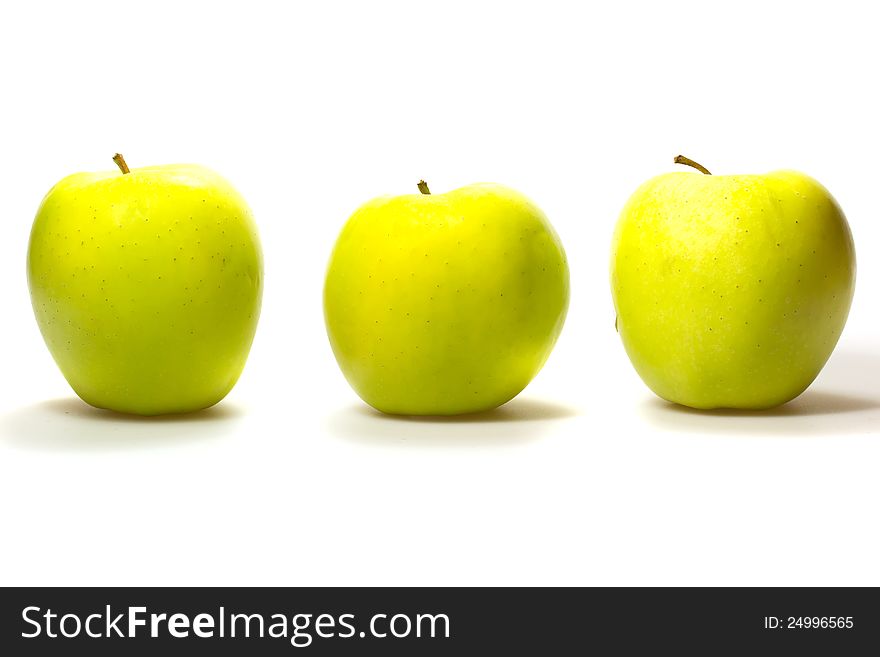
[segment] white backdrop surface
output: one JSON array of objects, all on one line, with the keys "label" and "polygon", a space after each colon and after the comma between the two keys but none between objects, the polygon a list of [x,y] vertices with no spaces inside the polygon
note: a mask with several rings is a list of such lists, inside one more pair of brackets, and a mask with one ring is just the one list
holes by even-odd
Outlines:
[{"label": "white backdrop surface", "polygon": [[[880,305],[880,208],[876,14],[867,3],[747,2],[732,3],[284,2],[18,3],[0,8],[0,183],[4,199],[0,261],[2,320],[0,400],[0,584],[219,585],[641,584],[880,585]],[[719,173],[758,173],[778,168],[798,168],[826,184],[848,214],[860,259],[854,307],[839,347],[811,390],[786,407],[760,414],[696,413],[653,398],[633,371],[614,331],[608,279],[609,244],[614,222],[626,198],[646,178],[667,171],[680,151]],[[140,420],[94,411],[75,398],[44,347],[30,308],[24,265],[29,228],[40,199],[56,180],[75,171],[110,168],[116,150],[133,166],[192,161],[217,169],[238,187],[255,211],[265,248],[266,282],[262,319],[247,368],[230,396],[212,411],[185,418]],[[571,265],[573,301],[563,335],[544,370],[517,400],[487,416],[433,422],[382,417],[366,408],[344,382],[325,338],[321,308],[321,282],[331,246],[348,214],[374,195],[412,192],[422,176],[436,193],[476,181],[497,181],[527,193],[546,211],[565,244]]]}]

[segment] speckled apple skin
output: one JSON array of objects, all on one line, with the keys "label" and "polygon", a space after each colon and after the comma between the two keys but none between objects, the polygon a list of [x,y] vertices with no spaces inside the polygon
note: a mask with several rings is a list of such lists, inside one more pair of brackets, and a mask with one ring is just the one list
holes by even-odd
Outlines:
[{"label": "speckled apple skin", "polygon": [[487,410],[507,402],[525,388],[546,361],[563,326],[569,299],[569,273],[563,246],[544,214],[523,195],[497,184],[477,184],[443,194],[382,197],[366,203],[346,222],[330,258],[324,290],[325,319],[330,342],[343,374],[363,400],[382,412],[409,415],[453,415]]},{"label": "speckled apple skin", "polygon": [[214,405],[230,391],[242,371],[257,327],[262,297],[262,255],[255,222],[243,198],[219,174],[194,164],[137,168],[129,172],[77,173],[59,182],[44,198],[33,223],[26,267],[34,311],[47,346],[68,382],[83,400],[94,406],[132,414],[152,415],[193,411]]},{"label": "speckled apple skin", "polygon": [[780,171],[764,175],[717,176],[680,172],[657,176],[638,189],[623,209],[612,241],[611,283],[619,334],[633,365],[646,384],[661,398],[694,408],[762,409],[780,405],[798,396],[814,380],[833,351],[848,316],[855,285],[855,252],[846,217],[828,191],[812,178],[793,171]]}]

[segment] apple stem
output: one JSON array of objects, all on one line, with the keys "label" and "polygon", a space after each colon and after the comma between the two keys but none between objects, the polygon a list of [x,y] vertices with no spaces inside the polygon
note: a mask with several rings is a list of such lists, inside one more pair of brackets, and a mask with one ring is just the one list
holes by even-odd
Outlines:
[{"label": "apple stem", "polygon": [[420,180],[418,184],[418,188],[420,192],[424,195],[430,195],[431,193],[427,184],[424,180]]},{"label": "apple stem", "polygon": [[129,174],[130,170],[121,154],[117,153],[112,158],[119,168],[123,174]]},{"label": "apple stem", "polygon": [[694,168],[706,175],[712,175],[709,170],[700,164],[689,158],[685,156],[681,155],[677,155],[674,159],[674,163],[679,164],[683,164]]}]

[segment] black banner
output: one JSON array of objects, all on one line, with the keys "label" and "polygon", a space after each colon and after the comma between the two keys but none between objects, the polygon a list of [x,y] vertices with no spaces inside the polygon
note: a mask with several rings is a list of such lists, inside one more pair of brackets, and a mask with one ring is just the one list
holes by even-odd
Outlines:
[{"label": "black banner", "polygon": [[876,654],[880,646],[880,605],[876,589],[759,589],[677,588],[673,589],[423,588],[212,588],[190,589],[158,588],[25,588],[0,590],[0,654],[7,655],[286,655],[485,655],[640,654],[715,655],[740,651],[744,654],[812,654],[827,655]]}]

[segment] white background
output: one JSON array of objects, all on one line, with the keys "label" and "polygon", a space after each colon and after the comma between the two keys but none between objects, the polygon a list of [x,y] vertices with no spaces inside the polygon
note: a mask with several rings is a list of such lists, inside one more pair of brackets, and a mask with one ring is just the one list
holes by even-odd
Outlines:
[{"label": "white background", "polygon": [[[698,584],[880,585],[880,334],[880,208],[876,154],[880,149],[876,19],[865,3],[743,2],[545,2],[323,2],[7,3],[0,15],[0,182],[2,186],[0,396],[0,584],[282,585],[391,584]],[[657,401],[635,375],[615,334],[607,273],[611,231],[626,197],[646,178],[669,170],[680,151],[719,173],[754,173],[793,167],[815,176],[833,192],[850,218],[860,260],[856,301],[839,348],[811,390],[776,412],[746,415],[689,412]],[[76,400],[45,349],[30,309],[24,266],[30,222],[44,192],[69,172],[109,168],[118,149],[132,166],[190,161],[211,166],[229,178],[248,199],[259,222],[267,262],[263,316],[247,368],[236,389],[214,410],[185,419],[138,420],[95,411]],[[559,344],[543,371],[519,399],[485,417],[438,422],[384,418],[365,408],[341,377],[325,337],[321,307],[323,269],[337,232],[354,208],[375,195],[412,192],[422,176],[436,193],[477,181],[499,181],[529,194],[550,216],[568,251],[572,276],[572,307]]]}]

